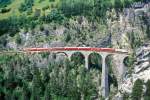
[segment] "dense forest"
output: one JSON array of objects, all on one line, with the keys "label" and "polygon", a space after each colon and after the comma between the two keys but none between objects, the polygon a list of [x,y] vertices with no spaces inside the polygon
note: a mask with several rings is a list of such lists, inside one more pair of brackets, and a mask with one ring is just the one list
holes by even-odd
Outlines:
[{"label": "dense forest", "polygon": [[[0,58],[0,75],[1,79],[0,83],[0,97],[2,100],[6,99],[7,100],[56,100],[75,100],[80,99],[89,100],[99,98],[103,99],[101,98],[103,97],[99,97],[97,84],[99,86],[101,82],[100,80],[101,76],[98,75],[101,73],[100,63],[97,59],[101,59],[98,56],[94,57],[95,54],[92,55],[93,57],[90,62],[90,66],[91,66],[90,70],[87,70],[84,66],[84,61],[81,55],[77,53],[77,54],[73,56],[71,62],[67,59],[58,61],[54,60],[54,59],[50,61],[48,65],[43,65],[43,67],[38,69],[36,61],[30,59],[31,55],[16,54],[10,55],[1,55]],[[114,76],[110,76],[110,83],[117,87],[117,83],[115,78]],[[43,53],[41,54],[37,54],[40,55],[44,58],[48,58],[49,54],[47,53]],[[99,62],[97,66],[95,61]],[[96,79],[97,76],[99,80],[94,80]],[[111,71],[110,69],[110,74],[108,75],[111,75]]]}]

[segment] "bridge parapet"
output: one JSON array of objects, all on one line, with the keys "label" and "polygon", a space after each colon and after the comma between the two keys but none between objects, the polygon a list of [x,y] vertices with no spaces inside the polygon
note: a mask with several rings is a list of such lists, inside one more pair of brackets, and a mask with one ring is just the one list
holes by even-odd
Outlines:
[{"label": "bridge parapet", "polygon": [[24,48],[23,51],[26,52],[47,52],[62,51],[81,51],[79,52],[83,51],[87,51],[98,52],[102,52],[115,53],[128,54],[128,51],[123,49],[119,49],[109,48],[100,48],[86,47],[56,47],[52,48]]}]

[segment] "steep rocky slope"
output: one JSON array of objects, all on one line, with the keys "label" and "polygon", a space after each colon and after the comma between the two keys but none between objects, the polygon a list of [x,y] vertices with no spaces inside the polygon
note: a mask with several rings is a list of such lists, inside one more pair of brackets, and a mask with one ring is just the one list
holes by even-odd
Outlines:
[{"label": "steep rocky slope", "polygon": [[150,46],[149,44],[146,44],[146,46],[143,46],[137,50],[136,55],[136,61],[134,65],[134,69],[133,69],[131,74],[129,75],[128,73],[125,77],[123,83],[120,88],[120,91],[123,93],[129,93],[129,95],[132,91],[132,88],[134,84],[134,82],[138,79],[140,79],[144,81],[145,84],[150,78],[150,74],[149,76],[150,72],[150,50],[149,46]]}]

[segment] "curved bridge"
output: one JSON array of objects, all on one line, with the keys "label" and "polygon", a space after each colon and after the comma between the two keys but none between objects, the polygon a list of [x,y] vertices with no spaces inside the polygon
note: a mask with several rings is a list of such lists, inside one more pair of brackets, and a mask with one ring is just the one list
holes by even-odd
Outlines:
[{"label": "curved bridge", "polygon": [[120,79],[121,81],[124,75],[125,69],[124,71],[124,66],[123,62],[126,56],[127,58],[128,54],[128,51],[127,51],[123,49],[104,48],[100,48],[86,47],[54,47],[52,48],[25,48],[24,47],[23,52],[30,53],[46,52],[59,53],[64,53],[70,60],[71,58],[71,57],[75,52],[79,52],[83,54],[85,59],[85,66],[88,70],[89,66],[88,68],[88,59],[90,54],[94,52],[99,53],[97,54],[101,55],[102,59],[102,77],[101,86],[102,96],[106,98],[109,96],[109,92],[108,79],[108,66],[106,66],[106,57],[110,55],[117,55],[115,56],[119,57],[119,65],[116,66],[119,66],[119,77],[121,77],[121,79]]}]

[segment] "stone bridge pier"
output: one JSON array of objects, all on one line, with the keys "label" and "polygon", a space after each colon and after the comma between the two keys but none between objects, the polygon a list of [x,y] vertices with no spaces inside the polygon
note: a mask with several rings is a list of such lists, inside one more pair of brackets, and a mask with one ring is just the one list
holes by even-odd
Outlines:
[{"label": "stone bridge pier", "polygon": [[109,94],[109,90],[108,75],[109,66],[107,66],[106,62],[106,58],[110,55],[116,55],[114,56],[118,58],[118,61],[116,62],[120,62],[115,66],[118,66],[118,69],[120,80],[119,82],[122,82],[123,77],[125,73],[125,69],[123,61],[124,61],[125,57],[129,56],[128,55],[128,52],[126,50],[120,49],[104,48],[100,48],[84,47],[60,47],[56,48],[27,48],[23,50],[26,52],[48,52],[59,53],[63,53],[67,56],[70,61],[71,59],[71,57],[74,53],[79,52],[84,55],[85,61],[85,68],[89,69],[89,61],[88,63],[89,56],[90,54],[95,52],[99,54],[101,56],[102,60],[102,67],[101,84],[101,91],[102,95],[104,98],[108,98]]},{"label": "stone bridge pier", "polygon": [[[102,57],[102,69],[101,84],[101,92],[103,97],[107,98],[109,95],[109,89],[108,74],[109,66],[107,66],[106,62],[106,58],[110,55],[111,55],[110,53],[100,52],[101,53],[97,53]],[[118,57],[119,58],[118,65],[115,66],[118,66],[119,75],[118,76],[120,77],[119,82],[122,82],[122,79],[125,73],[125,69],[123,61],[124,61],[125,57],[127,57],[127,55],[118,54],[114,57]],[[80,51],[80,54],[81,52],[84,56],[85,62],[85,68],[88,69],[89,67],[89,61],[88,63],[89,55],[94,52],[88,52]],[[65,52],[68,56],[68,59],[71,60],[71,56],[76,52],[73,51],[69,52],[71,51],[67,52],[69,51]]]},{"label": "stone bridge pier", "polygon": [[103,97],[107,98],[109,95],[109,91],[108,78],[108,66],[106,64],[106,57],[109,55],[107,54],[101,54],[102,58],[102,70],[101,83],[101,92]]}]

